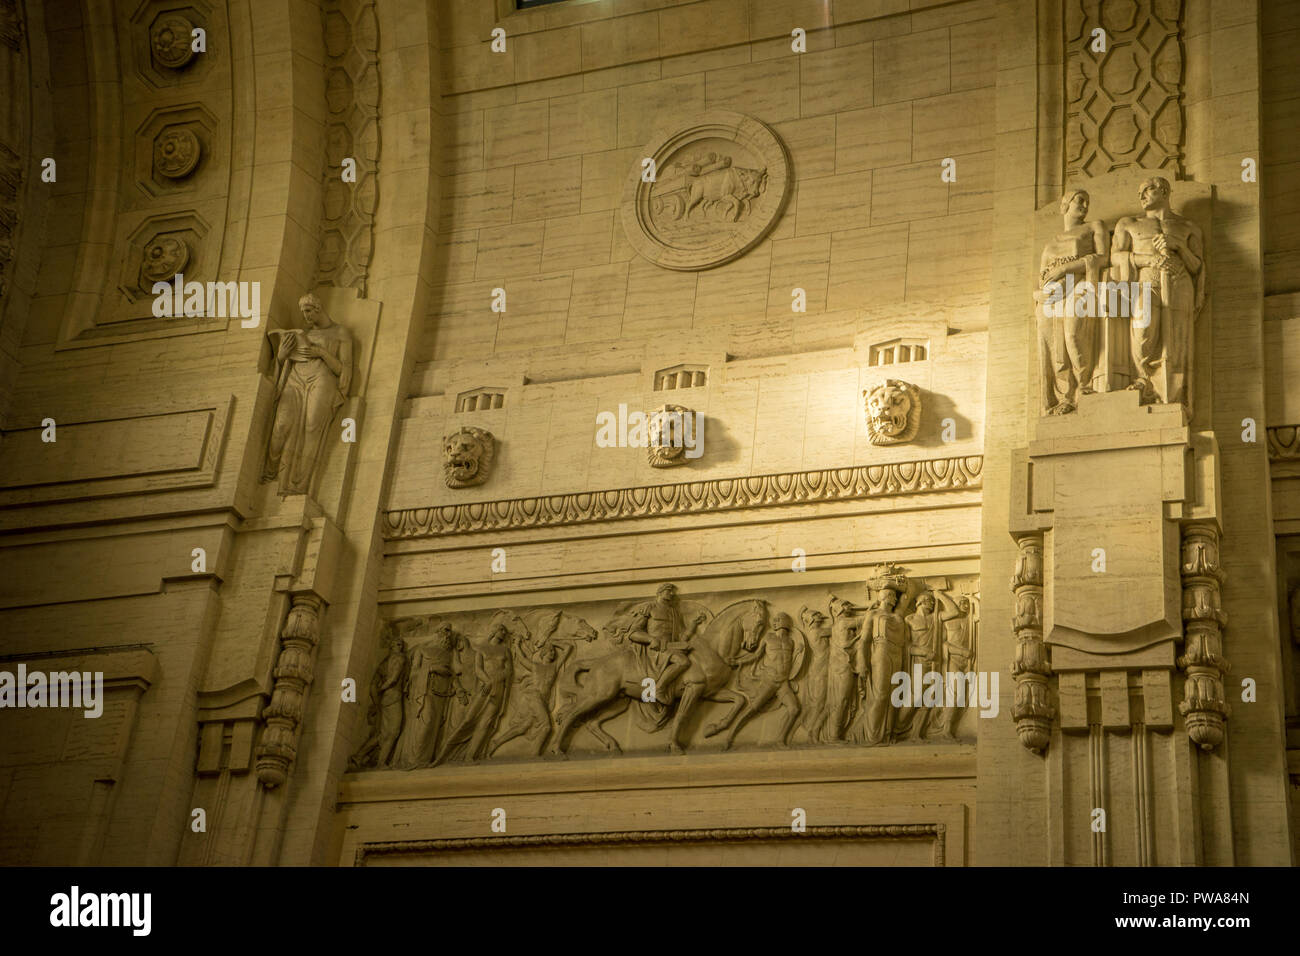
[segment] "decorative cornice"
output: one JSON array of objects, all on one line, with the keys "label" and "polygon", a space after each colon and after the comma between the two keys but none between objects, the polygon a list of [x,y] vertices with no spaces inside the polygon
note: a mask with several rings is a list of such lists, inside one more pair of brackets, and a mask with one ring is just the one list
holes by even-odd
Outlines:
[{"label": "decorative cornice", "polygon": [[945,866],[946,825],[941,823],[928,824],[864,825],[809,827],[799,833],[790,827],[717,828],[681,830],[646,830],[422,840],[362,844],[356,849],[355,864],[362,867],[370,855],[534,848],[549,848],[583,846],[606,847],[625,845],[645,846],[688,843],[727,844],[792,840],[899,839],[933,837],[934,866]]},{"label": "decorative cornice", "polygon": [[1287,461],[1300,460],[1300,425],[1289,425],[1268,427],[1266,431],[1269,461]]},{"label": "decorative cornice", "polygon": [[921,493],[979,488],[983,458],[979,455],[821,470],[682,483],[389,511],[384,513],[383,534],[389,540],[562,525],[830,501],[843,501]]}]

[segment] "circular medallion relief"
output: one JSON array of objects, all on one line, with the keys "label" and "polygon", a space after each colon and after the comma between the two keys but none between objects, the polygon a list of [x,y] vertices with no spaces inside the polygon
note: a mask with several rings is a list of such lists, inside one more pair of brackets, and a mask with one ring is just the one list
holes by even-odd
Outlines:
[{"label": "circular medallion relief", "polygon": [[[622,201],[622,219],[629,242],[641,256],[663,267],[678,270],[702,270],[730,261],[755,246],[780,217],[788,193],[790,166],[785,147],[772,130],[750,116],[721,110],[707,112],[690,126],[655,136],[627,180]],[[649,180],[647,158],[653,160],[653,182]]]},{"label": "circular medallion relief", "polygon": [[157,236],[145,248],[141,268],[141,274],[146,284],[168,280],[182,270],[188,262],[190,252],[185,242],[176,236]]},{"label": "circular medallion relief", "polygon": [[155,20],[150,32],[150,40],[154,58],[160,65],[175,69],[185,66],[193,57],[192,42],[193,25],[187,18],[178,14],[167,14]]},{"label": "circular medallion relief", "polygon": [[156,139],[154,145],[154,159],[155,167],[161,175],[170,178],[183,178],[195,169],[201,154],[201,148],[198,138],[191,130],[181,127],[172,127],[163,131]]}]

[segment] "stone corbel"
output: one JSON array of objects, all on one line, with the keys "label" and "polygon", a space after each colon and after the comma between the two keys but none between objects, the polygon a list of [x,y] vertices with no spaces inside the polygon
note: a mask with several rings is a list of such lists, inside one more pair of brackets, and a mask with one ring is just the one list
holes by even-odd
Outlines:
[{"label": "stone corbel", "polygon": [[1231,667],[1223,656],[1223,630],[1227,615],[1221,610],[1220,585],[1225,577],[1219,563],[1219,530],[1217,521],[1194,521],[1183,526],[1181,573],[1183,589],[1183,611],[1184,633],[1183,652],[1177,659],[1178,666],[1185,674],[1184,698],[1178,707],[1185,720],[1189,737],[1204,751],[1211,751],[1223,741],[1226,720],[1231,712],[1225,698],[1223,678]]},{"label": "stone corbel", "polygon": [[1015,599],[1012,624],[1017,643],[1012,671],[1017,685],[1012,715],[1022,744],[1033,753],[1040,754],[1046,749],[1050,740],[1054,709],[1050,701],[1049,680],[1051,673],[1050,656],[1042,635],[1043,565],[1041,532],[1015,536],[1019,552],[1011,583]]},{"label": "stone corbel", "polygon": [[309,592],[294,595],[281,634],[281,649],[273,673],[275,682],[270,703],[262,713],[266,726],[257,749],[257,773],[259,781],[269,789],[281,786],[287,781],[289,770],[296,758],[297,741],[305,710],[308,692],[313,679],[315,649],[319,640],[321,618],[325,603],[318,596]]},{"label": "stone corbel", "polygon": [[272,674],[274,681],[270,702],[261,714],[265,727],[256,749],[256,770],[258,779],[268,790],[285,785],[297,754],[297,747],[314,672],[315,651],[320,638],[322,620],[333,591],[337,563],[343,540],[340,530],[325,518],[316,518],[306,539],[301,571],[297,576],[277,581],[277,589],[289,595],[289,606],[280,635],[280,648]]},{"label": "stone corbel", "polygon": [[1181,405],[1139,406],[1135,391],[1087,396],[1076,413],[1041,419],[1035,441],[1015,455],[1010,532],[1022,550],[1014,581],[1017,697],[1014,715],[1022,741],[1035,752],[1048,740],[1048,689],[1056,683],[1062,731],[1079,732],[1096,723],[1088,700],[1107,706],[1107,672],[1127,672],[1140,694],[1116,693],[1117,711],[1102,722],[1111,731],[1139,723],[1150,730],[1172,726],[1175,666],[1184,676],[1184,698],[1179,706],[1191,739],[1205,751],[1221,743],[1228,709],[1224,700],[1223,615],[1220,601],[1218,448],[1212,433],[1191,432]]}]

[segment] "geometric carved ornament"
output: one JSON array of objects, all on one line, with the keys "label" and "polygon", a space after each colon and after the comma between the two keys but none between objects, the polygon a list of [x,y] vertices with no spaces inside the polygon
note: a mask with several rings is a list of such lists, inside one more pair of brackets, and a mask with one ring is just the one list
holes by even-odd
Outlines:
[{"label": "geometric carved ornament", "polygon": [[[1180,96],[1183,71],[1183,52],[1180,31],[1182,0],[1070,0],[1066,3],[1065,36],[1066,59],[1065,158],[1067,179],[1096,176],[1127,166],[1166,170],[1172,179],[1182,173],[1183,116]],[[1101,41],[1092,31],[1104,30],[1105,51],[1092,49]]]}]

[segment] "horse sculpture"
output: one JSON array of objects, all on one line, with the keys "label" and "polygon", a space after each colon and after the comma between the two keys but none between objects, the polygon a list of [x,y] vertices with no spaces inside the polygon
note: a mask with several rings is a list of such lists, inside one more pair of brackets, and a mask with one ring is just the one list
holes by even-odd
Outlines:
[{"label": "horse sculpture", "polygon": [[[609,751],[619,751],[618,743],[600,725],[624,712],[632,701],[642,701],[643,681],[647,676],[645,662],[628,635],[644,627],[644,617],[634,608],[616,617],[601,630],[606,651],[598,656],[566,663],[556,683],[559,705],[554,718],[552,753],[564,755],[572,728],[581,721]],[[744,693],[734,687],[735,672],[722,655],[731,651],[736,643],[752,648],[757,640],[758,629],[766,624],[766,609],[760,601],[746,601],[725,610],[708,625],[704,634],[688,643],[690,666],[678,677],[675,687],[670,687],[652,703],[662,708],[662,717],[653,729],[661,728],[674,704],[668,747],[671,753],[684,754],[683,732],[700,701],[708,700],[731,705],[724,717],[706,728],[706,735],[728,727],[748,702]]]}]

